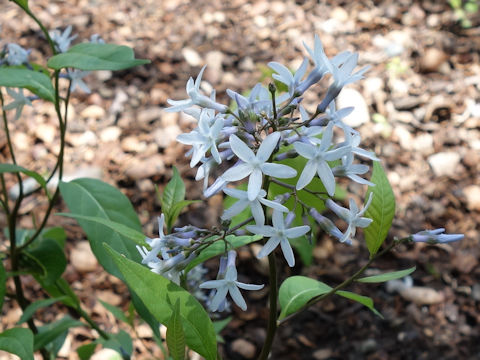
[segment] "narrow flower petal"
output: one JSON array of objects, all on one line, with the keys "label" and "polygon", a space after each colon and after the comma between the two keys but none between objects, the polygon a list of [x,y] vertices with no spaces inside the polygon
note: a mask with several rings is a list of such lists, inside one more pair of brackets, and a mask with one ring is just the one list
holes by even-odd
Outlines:
[{"label": "narrow flower petal", "polygon": [[263,141],[258,150],[256,156],[258,160],[259,161],[263,163],[267,161],[277,145],[281,135],[280,132],[274,132],[266,137]]},{"label": "narrow flower petal", "polygon": [[314,160],[309,160],[305,166],[297,182],[296,187],[297,190],[301,190],[311,182],[317,170],[317,167]]},{"label": "narrow flower petal", "polygon": [[241,180],[242,179],[248,176],[252,173],[253,170],[251,165],[247,163],[242,163],[229,169],[221,176],[221,178],[228,182]]},{"label": "narrow flower petal", "polygon": [[289,266],[292,267],[295,265],[295,260],[294,256],[293,251],[289,242],[288,239],[282,239],[280,243],[283,254]]},{"label": "narrow flower petal", "polygon": [[291,178],[296,176],[297,174],[296,170],[289,166],[283,164],[271,163],[265,163],[261,165],[261,169],[264,174],[278,178]]},{"label": "narrow flower petal", "polygon": [[246,163],[250,163],[255,160],[255,155],[251,149],[241,140],[236,136],[237,135],[232,134],[229,139],[229,142],[232,150],[238,158],[239,158]]},{"label": "narrow flower petal", "polygon": [[259,259],[269,255],[272,252],[272,250],[273,252],[280,242],[281,238],[275,236],[270,238],[257,255],[257,259],[258,257]]},{"label": "narrow flower petal", "polygon": [[252,201],[259,195],[263,181],[263,175],[261,170],[256,168],[257,169],[254,169],[250,175],[248,185],[248,198],[251,202]]},{"label": "narrow flower petal", "polygon": [[310,226],[306,225],[302,225],[304,226],[300,226],[291,228],[285,230],[285,233],[288,238],[296,238],[304,235],[310,231]]},{"label": "narrow flower petal", "polygon": [[240,307],[244,312],[247,308],[247,306],[245,301],[239,290],[236,286],[232,285],[230,285],[228,289],[229,292],[232,299],[238,307]]}]

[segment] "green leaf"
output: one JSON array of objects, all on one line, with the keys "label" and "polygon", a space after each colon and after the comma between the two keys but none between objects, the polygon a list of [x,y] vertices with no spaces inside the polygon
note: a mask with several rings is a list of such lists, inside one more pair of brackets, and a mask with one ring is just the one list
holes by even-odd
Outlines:
[{"label": "green leaf", "polygon": [[43,99],[51,102],[55,102],[55,92],[49,77],[42,72],[38,72],[24,68],[8,67],[2,67],[0,70],[0,86],[19,88],[26,88],[36,95]]},{"label": "green leaf", "polygon": [[370,297],[364,296],[352,292],[340,290],[335,293],[337,294],[344,297],[355,301],[360,303],[368,308],[375,314],[381,318],[383,319],[383,317],[380,312],[377,311],[374,307],[373,301]]},{"label": "green leaf", "polygon": [[182,325],[180,311],[180,304],[178,298],[175,303],[172,314],[167,324],[166,340],[168,349],[171,357],[175,360],[185,360],[185,337]]},{"label": "green leaf", "polygon": [[191,204],[200,202],[200,200],[183,200],[173,204],[172,208],[170,210],[168,220],[166,225],[167,229],[171,229],[175,223],[178,217],[183,209]]},{"label": "green leaf", "polygon": [[102,217],[96,217],[67,213],[57,213],[56,215],[68,217],[73,218],[79,220],[83,220],[104,225],[120,235],[133,241],[137,244],[142,246],[146,245],[145,239],[145,235],[139,231],[133,229],[120,223],[106,219]]},{"label": "green leaf", "polygon": [[35,248],[26,250],[23,254],[22,261],[22,267],[30,268],[35,272],[37,272],[38,276],[42,278],[46,285],[53,284],[62,275],[66,268],[67,262],[63,249],[60,246],[55,240],[48,239],[44,239]]},{"label": "green leaf", "polygon": [[34,360],[33,351],[33,334],[29,329],[25,328],[13,328],[7,330],[0,334],[0,349],[9,353],[17,355],[20,359],[25,360]]},{"label": "green leaf", "polygon": [[81,360],[89,360],[92,355],[94,354],[97,343],[95,342],[91,342],[93,343],[86,344],[78,347],[76,351],[80,359]]},{"label": "green leaf", "polygon": [[230,316],[226,318],[221,320],[215,321],[213,323],[214,329],[216,333],[217,342],[221,343],[225,343],[225,342],[224,338],[220,335],[220,332],[229,324],[232,319],[232,316]]},{"label": "green leaf", "polygon": [[55,241],[59,244],[62,249],[64,248],[66,239],[66,235],[65,230],[61,227],[54,227],[50,228],[47,228],[42,231],[41,236],[44,239],[50,239]]},{"label": "green leaf", "polygon": [[161,202],[162,211],[165,215],[167,229],[169,232],[174,222],[173,217],[173,207],[179,202],[184,200],[185,196],[185,186],[183,181],[179,174],[178,170],[173,166],[173,175],[171,179],[167,184],[164,190],[162,195]]},{"label": "green leaf", "polygon": [[292,276],[285,280],[280,287],[279,292],[279,301],[281,308],[281,312],[278,321],[298,311],[312,299],[315,297],[329,292],[332,288],[324,283],[308,277],[300,276]]},{"label": "green leaf", "polygon": [[85,324],[80,321],[72,319],[71,317],[67,315],[60,320],[50,324],[40,327],[39,328],[39,334],[35,335],[34,342],[34,350],[36,351],[40,349],[56,339],[57,337],[61,336],[64,332],[73,327],[84,326]]},{"label": "green leaf", "polygon": [[3,307],[4,299],[6,292],[6,285],[7,275],[3,264],[3,260],[1,258],[0,261],[0,314],[1,312]]},{"label": "green leaf", "polygon": [[60,298],[66,297],[61,302],[67,306],[74,307],[79,307],[80,301],[76,295],[70,287],[68,283],[65,279],[61,278],[57,279],[54,284],[46,284],[41,277],[33,275],[44,291],[45,290],[51,297]]},{"label": "green leaf", "polygon": [[114,315],[117,319],[126,323],[129,324],[129,321],[127,317],[123,311],[119,308],[115,306],[103,301],[99,299],[98,299],[103,306]]},{"label": "green leaf", "polygon": [[171,302],[176,302],[179,298],[181,319],[185,334],[186,342],[189,348],[195,351],[206,358],[206,360],[216,360],[217,356],[217,349],[215,333],[212,323],[208,315],[200,303],[190,294],[182,288],[169,280],[152,272],[147,268],[121,255],[106,244],[105,248],[118,267],[126,282],[139,297],[154,317],[161,323],[167,323],[172,315],[173,311]]},{"label": "green leaf", "polygon": [[67,52],[55,55],[48,60],[47,67],[57,70],[64,68],[73,68],[90,71],[97,70],[121,70],[144,64],[150,63],[150,60],[140,59],[135,59],[134,53],[131,47],[112,44],[82,43],[71,47]]},{"label": "green leaf", "polygon": [[[0,173],[19,173],[19,172],[23,173],[37,181],[38,184],[48,193],[46,186],[46,182],[44,178],[39,174],[33,171],[31,171],[20,166],[14,164],[10,164],[2,163],[4,164],[0,164]],[[1,73],[0,74],[0,79],[1,77]],[[1,84],[1,79],[0,82]],[[1,68],[0,71],[1,72]]]},{"label": "green leaf", "polygon": [[391,187],[387,177],[380,163],[376,161],[373,164],[373,172],[370,181],[377,185],[373,187],[369,187],[366,196],[367,200],[372,192],[373,194],[373,198],[371,203],[365,214],[365,217],[373,219],[373,221],[368,227],[364,229],[364,233],[366,242],[371,258],[376,254],[386,237],[391,226],[395,212],[395,198]]},{"label": "green leaf", "polygon": [[102,338],[98,338],[98,342],[102,344],[104,348],[109,348],[114,350],[123,355],[129,355],[123,358],[129,358],[133,351],[133,347],[132,340],[129,334],[123,330],[121,330],[116,334],[109,334],[111,339],[106,340]]},{"label": "green leaf", "polygon": [[23,9],[27,11],[28,11],[29,7],[28,4],[28,0],[11,0],[14,2],[18,5]]},{"label": "green leaf", "polygon": [[[94,218],[104,218],[105,220],[123,224],[127,228],[141,232],[141,225],[131,203],[126,196],[114,187],[99,180],[84,178],[60,183],[60,191],[62,196],[71,212],[71,216],[86,216]],[[92,221],[78,218],[78,222],[85,232],[90,242],[91,249],[100,263],[105,269],[109,273],[122,279],[121,275],[114,263],[111,257],[104,248],[103,243],[109,244],[117,251],[136,261],[140,262],[140,255],[135,246],[135,243],[129,239],[115,232],[109,226]]]},{"label": "green leaf", "polygon": [[41,308],[47,307],[57,302],[65,300],[68,297],[64,296],[61,296],[63,297],[56,298],[52,298],[43,300],[39,300],[32,303],[25,309],[22,315],[17,323],[17,325],[21,324],[27,321],[33,316],[36,311],[37,310]]},{"label": "green leaf", "polygon": [[[217,241],[212,244],[201,251],[201,253],[188,264],[185,269],[185,274],[189,272],[193,268],[209,259],[221,254],[225,253],[225,243],[222,241]],[[259,240],[263,237],[261,235],[247,236],[240,236],[230,235],[226,237],[226,240],[229,244],[227,250],[231,249],[235,249]],[[206,240],[207,242],[210,238]]]},{"label": "green leaf", "polygon": [[378,283],[385,282],[390,280],[402,278],[412,273],[416,270],[416,269],[415,265],[414,267],[404,270],[386,273],[378,275],[361,278],[360,278],[355,281],[366,283]]}]

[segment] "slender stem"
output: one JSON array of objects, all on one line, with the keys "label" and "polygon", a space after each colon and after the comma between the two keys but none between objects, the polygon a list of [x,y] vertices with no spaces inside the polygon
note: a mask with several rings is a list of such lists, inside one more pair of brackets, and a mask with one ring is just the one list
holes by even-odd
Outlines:
[{"label": "slender stem", "polygon": [[[275,335],[277,327],[277,314],[278,282],[277,275],[276,258],[274,252],[272,252],[268,255],[269,271],[269,283],[270,287],[269,292],[269,317],[267,327],[267,333],[265,341],[260,354],[257,360],[266,360],[270,353]],[[270,182],[270,177],[265,175],[265,181],[263,185],[263,189],[268,193]],[[266,221],[267,224],[272,221],[267,217]],[[262,205],[265,213],[266,213],[266,206]]]},{"label": "slender stem", "polygon": [[37,24],[40,28],[44,34],[48,42],[53,54],[55,55],[59,52],[56,49],[55,44],[51,38],[48,32],[48,31],[38,18],[27,8],[22,8],[26,14],[32,18]]}]

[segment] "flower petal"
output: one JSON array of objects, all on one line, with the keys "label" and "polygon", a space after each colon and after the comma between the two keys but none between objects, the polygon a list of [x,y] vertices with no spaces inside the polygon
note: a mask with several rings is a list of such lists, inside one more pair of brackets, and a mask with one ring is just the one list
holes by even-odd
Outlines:
[{"label": "flower petal", "polygon": [[296,176],[297,174],[296,170],[289,166],[283,164],[271,163],[265,163],[261,165],[261,169],[264,174],[278,178],[291,178]]},{"label": "flower petal", "polygon": [[258,150],[256,156],[259,161],[263,163],[267,161],[277,145],[279,140],[281,136],[280,132],[274,132],[266,137],[263,141]]},{"label": "flower petal", "polygon": [[263,175],[261,170],[257,168],[255,168],[250,175],[249,179],[247,193],[248,191],[248,200],[251,201],[255,200],[259,194],[262,186],[263,179]]},{"label": "flower petal", "polygon": [[310,231],[310,226],[306,225],[302,225],[304,226],[301,226],[290,228],[284,231],[287,238],[296,238],[304,235]]},{"label": "flower petal", "polygon": [[228,182],[233,181],[237,181],[242,179],[248,176],[252,173],[253,169],[251,165],[247,163],[241,163],[227,170],[221,177],[223,179]]},{"label": "flower petal", "polygon": [[241,140],[236,136],[237,135],[232,134],[229,139],[230,146],[233,152],[234,152],[236,156],[246,163],[250,163],[254,161],[255,157],[255,155],[251,149]]},{"label": "flower petal", "polygon": [[283,238],[280,243],[283,254],[289,266],[292,267],[295,265],[295,260],[294,256],[293,251],[289,242],[286,238]]},{"label": "flower petal", "polygon": [[296,187],[297,191],[302,189],[310,183],[315,175],[315,173],[317,170],[317,165],[315,161],[313,160],[309,160],[306,164],[297,182]]},{"label": "flower petal", "polygon": [[230,295],[232,299],[238,307],[240,307],[244,312],[247,308],[247,306],[245,301],[239,290],[236,285],[232,284],[228,286],[228,288]]},{"label": "flower petal", "polygon": [[272,250],[273,252],[280,242],[281,239],[279,237],[275,236],[274,236],[270,238],[257,255],[257,259],[258,257],[259,259],[269,255],[272,252]]}]

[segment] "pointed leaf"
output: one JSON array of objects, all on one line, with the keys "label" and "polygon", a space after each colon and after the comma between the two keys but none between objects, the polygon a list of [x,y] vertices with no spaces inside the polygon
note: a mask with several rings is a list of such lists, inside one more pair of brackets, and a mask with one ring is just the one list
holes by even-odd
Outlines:
[{"label": "pointed leaf", "polygon": [[67,262],[63,249],[60,246],[55,240],[47,239],[42,239],[38,246],[30,250],[29,249],[23,253],[26,259],[21,260],[24,261],[33,260],[42,270],[42,272],[37,274],[43,279],[45,284],[49,285],[54,283],[62,275],[66,268]]},{"label": "pointed leaf", "polygon": [[[20,172],[26,174],[26,175],[31,177],[46,191],[47,191],[45,179],[39,174],[33,171],[31,171],[20,166],[13,164],[9,164],[3,163],[5,164],[0,164],[0,173],[16,173]],[[1,73],[0,76],[1,78]]]},{"label": "pointed leaf", "polygon": [[285,280],[280,287],[279,292],[279,301],[281,308],[281,312],[278,320],[280,320],[291,314],[295,313],[315,297],[329,292],[332,288],[324,283],[308,277],[300,276],[292,276]]},{"label": "pointed leaf", "polygon": [[206,360],[216,360],[217,356],[217,349],[215,333],[212,323],[208,315],[200,303],[190,294],[182,288],[167,279],[152,272],[147,268],[121,255],[110,247],[109,245],[105,244],[106,250],[118,267],[126,282],[139,297],[154,317],[161,323],[167,323],[171,317],[173,312],[171,303],[179,299],[181,320],[185,332],[186,344],[190,348],[206,358]]},{"label": "pointed leaf", "polygon": [[28,0],[11,0],[14,2],[22,8],[27,11],[29,9],[28,4]]},{"label": "pointed leaf", "polygon": [[173,225],[172,216],[173,208],[175,204],[185,199],[185,186],[183,181],[179,174],[178,170],[173,166],[173,175],[171,179],[167,184],[163,192],[161,201],[162,211],[165,215],[168,230],[170,230],[172,223]]},{"label": "pointed leaf", "polygon": [[180,304],[178,298],[175,304],[173,312],[167,324],[166,340],[168,349],[171,357],[175,360],[185,360],[185,337],[182,325],[180,311]]},{"label": "pointed leaf", "polygon": [[356,281],[360,282],[369,283],[376,283],[385,282],[390,280],[402,278],[412,273],[416,270],[416,269],[415,265],[414,267],[404,270],[386,273],[378,275],[371,276],[357,279]]},{"label": "pointed leaf", "polygon": [[39,334],[35,335],[34,342],[34,350],[36,351],[44,347],[51,342],[61,335],[70,328],[73,327],[84,326],[85,324],[80,321],[73,319],[67,315],[62,319],[50,324],[43,326],[39,329]]},{"label": "pointed leaf", "polygon": [[352,292],[340,290],[336,292],[336,294],[355,301],[360,303],[368,308],[375,314],[381,318],[383,319],[383,317],[380,312],[377,311],[374,307],[373,300],[369,297],[363,296]]},{"label": "pointed leaf", "polygon": [[178,217],[183,209],[191,204],[196,203],[201,201],[199,200],[182,200],[174,204],[170,210],[168,220],[166,225],[168,229],[171,229],[175,223]]},{"label": "pointed leaf", "polygon": [[122,278],[110,255],[105,250],[102,243],[108,243],[116,250],[132,259],[136,261],[140,261],[140,255],[137,250],[134,242],[124,236],[119,234],[106,225],[110,221],[123,224],[126,227],[141,233],[141,225],[131,203],[126,196],[114,187],[99,180],[84,178],[66,182],[60,182],[60,191],[72,215],[95,217],[105,218],[106,222],[101,224],[93,221],[78,218],[79,223],[87,235],[93,252],[100,263],[104,267],[106,271],[115,276]]},{"label": "pointed leaf", "polygon": [[31,331],[26,328],[12,328],[0,333],[0,350],[1,350],[17,355],[20,359],[25,360],[34,360],[33,351],[33,335]]},{"label": "pointed leaf", "polygon": [[[216,241],[216,242],[202,250],[201,253],[188,264],[185,269],[185,274],[189,272],[193,268],[209,259],[221,254],[225,253],[225,243],[222,241]],[[249,236],[240,236],[230,235],[226,237],[226,240],[229,244],[227,249],[234,249],[259,240],[263,237],[261,235]],[[210,239],[205,240],[209,241]]]},{"label": "pointed leaf", "polygon": [[364,229],[364,233],[366,242],[371,258],[375,255],[385,239],[391,226],[395,212],[395,198],[391,187],[387,177],[379,161],[374,161],[372,177],[370,181],[377,185],[373,187],[369,187],[365,198],[368,199],[370,193],[373,193],[373,198],[371,203],[365,214],[365,217],[373,219],[373,221],[368,227]]},{"label": "pointed leaf", "polygon": [[123,330],[121,330],[115,334],[109,334],[111,337],[107,340],[100,338],[97,341],[102,344],[104,348],[112,349],[123,355],[123,359],[129,359],[133,351],[133,347],[132,340],[129,334]]},{"label": "pointed leaf", "polygon": [[26,88],[36,95],[43,99],[51,102],[55,102],[55,92],[49,77],[43,73],[24,68],[10,67],[2,67],[0,70],[0,86],[19,88]]},{"label": "pointed leaf", "polygon": [[97,345],[97,343],[93,342],[92,343],[86,344],[78,347],[76,351],[80,360],[89,360],[94,353]]},{"label": "pointed leaf", "polygon": [[36,311],[37,310],[41,308],[47,307],[57,302],[65,300],[68,296],[62,296],[64,297],[46,299],[44,300],[39,300],[32,303],[25,309],[22,315],[17,323],[17,325],[21,324],[27,321],[33,316]]},{"label": "pointed leaf", "polygon": [[131,47],[112,44],[86,43],[82,43],[71,47],[67,52],[55,55],[48,60],[47,67],[58,70],[65,68],[73,68],[90,71],[97,70],[121,70],[144,64],[150,63],[150,60],[140,59],[135,59],[134,53]]}]

